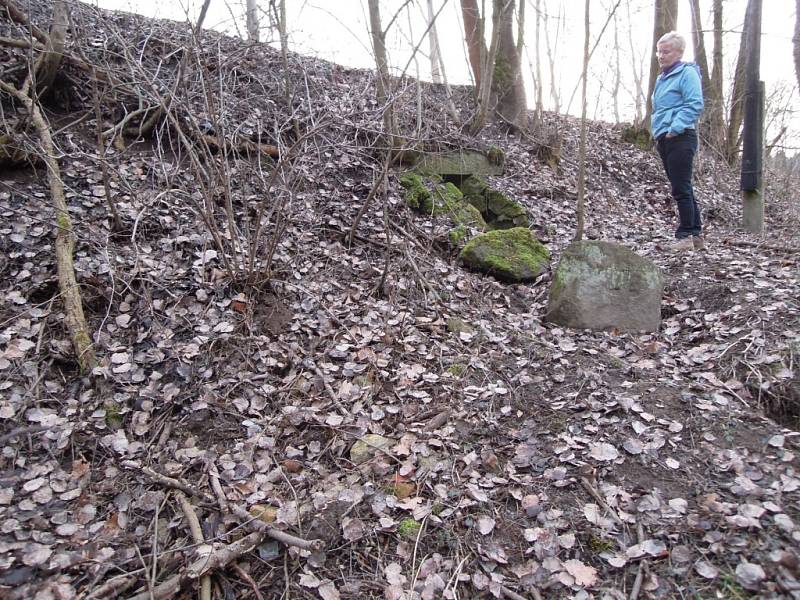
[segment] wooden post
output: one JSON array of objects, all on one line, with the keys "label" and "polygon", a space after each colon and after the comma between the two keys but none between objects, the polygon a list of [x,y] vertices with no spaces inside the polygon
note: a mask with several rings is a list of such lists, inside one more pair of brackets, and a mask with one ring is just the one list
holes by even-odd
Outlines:
[{"label": "wooden post", "polygon": [[747,12],[748,29],[746,49],[747,53],[745,72],[745,98],[741,179],[743,210],[743,227],[747,232],[762,233],[764,228],[763,168],[764,128],[764,84],[760,80],[760,48],[762,5],[761,0],[749,0]]},{"label": "wooden post", "polygon": [[[754,172],[745,174],[746,164],[744,157],[742,167],[742,193],[743,211],[742,228],[751,233],[764,233],[764,215],[765,211],[763,173],[763,144],[765,101],[765,83],[760,80],[756,103],[756,113],[754,121],[756,150],[759,152],[757,160],[751,161],[756,163]],[[744,189],[744,181],[746,176],[752,180],[753,189]]]}]

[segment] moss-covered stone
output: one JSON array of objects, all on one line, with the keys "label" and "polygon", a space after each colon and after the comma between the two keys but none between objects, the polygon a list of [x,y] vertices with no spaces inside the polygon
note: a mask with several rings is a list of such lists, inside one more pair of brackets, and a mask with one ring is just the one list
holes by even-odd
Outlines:
[{"label": "moss-covered stone", "polygon": [[469,231],[467,227],[463,225],[459,225],[448,232],[448,237],[449,241],[452,246],[457,248],[461,246],[466,240]]},{"label": "moss-covered stone", "polygon": [[466,244],[459,257],[468,268],[491,275],[502,281],[511,282],[529,281],[536,278],[547,266],[549,259],[549,252],[539,241],[535,239],[529,230],[522,226],[510,229],[490,231],[475,237]]},{"label": "moss-covered stone", "polygon": [[467,177],[462,183],[461,188],[465,200],[479,211],[485,220],[488,229],[508,229],[518,227],[528,228],[529,224],[525,209],[518,203],[510,199],[501,192],[490,187],[486,181],[479,177]]},{"label": "moss-covered stone", "polygon": [[427,187],[422,177],[415,173],[405,173],[400,178],[400,184],[405,190],[405,198],[406,202],[412,209],[427,212],[426,207],[429,209],[432,205],[431,193]]},{"label": "moss-covered stone", "polygon": [[354,443],[350,451],[350,460],[357,465],[367,461],[372,458],[382,450],[387,448],[394,444],[394,440],[375,434],[366,434]]},{"label": "moss-covered stone", "polygon": [[487,158],[489,159],[490,163],[502,167],[505,163],[505,154],[502,149],[496,146],[491,146],[487,152]]},{"label": "moss-covered stone", "polygon": [[632,125],[624,129],[621,136],[622,140],[627,143],[630,143],[644,150],[650,150],[653,144],[653,140],[648,129],[644,127],[639,127]]},{"label": "moss-covered stone", "polygon": [[447,328],[448,332],[453,333],[472,333],[473,327],[461,319],[456,317],[450,317],[447,321]]}]

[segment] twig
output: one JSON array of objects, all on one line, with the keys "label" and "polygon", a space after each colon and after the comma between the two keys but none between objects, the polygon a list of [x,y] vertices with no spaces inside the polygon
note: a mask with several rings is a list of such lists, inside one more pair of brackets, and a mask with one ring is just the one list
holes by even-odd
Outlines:
[{"label": "twig", "polygon": [[97,588],[87,595],[83,600],[100,600],[107,597],[118,597],[133,586],[136,580],[134,577],[126,577],[124,578],[114,579]]},{"label": "twig", "polygon": [[582,486],[609,514],[614,522],[623,528],[624,524],[616,513],[606,502],[599,493],[585,477],[580,477],[579,480]]},{"label": "twig", "polygon": [[[639,594],[643,583],[645,571],[647,570],[648,566],[647,562],[643,559],[640,563],[636,578],[629,597],[629,600],[637,600]],[[641,522],[637,522],[637,534],[639,543],[644,542],[644,534]]]},{"label": "twig", "polygon": [[213,461],[210,461],[208,466],[210,483],[215,494],[220,508],[224,512],[230,512],[230,510],[228,502],[219,480],[219,473],[217,468]]},{"label": "twig", "polygon": [[258,530],[274,540],[279,541],[287,545],[314,552],[318,552],[323,550],[325,546],[324,541],[319,539],[310,540],[306,540],[269,526],[264,522],[254,518],[252,515],[242,508],[234,505],[231,508],[232,513],[243,519],[247,519],[248,525]]},{"label": "twig", "polygon": [[11,440],[16,437],[23,435],[27,435],[41,432],[50,429],[49,427],[38,425],[32,426],[19,427],[0,437],[0,446],[4,445],[6,442]]},{"label": "twig", "polygon": [[27,39],[15,38],[0,37],[0,45],[4,46],[21,48],[26,49],[30,49],[32,48],[40,51],[45,49],[45,47],[38,43]]},{"label": "twig", "polygon": [[264,597],[261,593],[256,582],[253,579],[239,564],[233,564],[232,569],[236,572],[239,577],[249,584],[252,588],[257,600],[264,600]]},{"label": "twig", "polygon": [[[189,496],[199,496],[208,501],[213,501],[207,495],[202,493],[179,480],[161,474],[149,467],[143,466],[138,468],[145,474],[156,482],[166,487],[178,490],[183,492]],[[135,465],[123,463],[123,466],[133,467]]]},{"label": "twig", "polygon": [[322,382],[326,392],[334,404],[343,414],[347,415],[349,413],[336,396],[335,392],[330,385],[325,379],[324,375],[320,369],[316,365],[312,359],[308,359],[304,362],[312,369]]},{"label": "twig", "polygon": [[722,240],[722,244],[743,247],[750,247],[763,250],[770,250],[779,252],[794,253],[800,253],[800,247],[784,246],[780,245],[766,244],[758,242],[754,242],[745,240],[736,240],[729,238]]},{"label": "twig", "polygon": [[[197,516],[191,504],[184,493],[177,490],[176,495],[177,499],[185,516],[194,542],[200,544],[204,542],[203,533]],[[210,575],[203,575],[200,580],[200,592],[199,596],[200,600],[211,600],[211,579]]]},{"label": "twig", "polygon": [[[501,590],[502,596],[511,600],[527,600],[525,597],[515,592],[504,586],[501,586]],[[536,588],[532,588],[532,594],[536,600],[541,600],[541,596]]]}]

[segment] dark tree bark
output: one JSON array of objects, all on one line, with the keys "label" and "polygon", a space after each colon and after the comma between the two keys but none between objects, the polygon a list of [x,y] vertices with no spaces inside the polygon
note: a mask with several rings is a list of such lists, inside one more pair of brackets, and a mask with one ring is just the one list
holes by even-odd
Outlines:
[{"label": "dark tree bark", "polygon": [[645,123],[649,126],[650,118],[652,114],[652,94],[654,90],[656,80],[660,70],[656,54],[656,48],[658,40],[666,33],[677,29],[678,5],[678,0],[655,0],[654,7],[654,22],[651,61],[649,82],[646,103],[646,112]]},{"label": "dark tree bark", "polygon": [[526,96],[520,68],[520,57],[513,37],[513,28],[515,4],[514,0],[494,0],[498,17],[498,41],[493,80],[493,92],[497,98],[496,113],[502,119],[516,127],[523,128],[527,127],[526,118]]}]

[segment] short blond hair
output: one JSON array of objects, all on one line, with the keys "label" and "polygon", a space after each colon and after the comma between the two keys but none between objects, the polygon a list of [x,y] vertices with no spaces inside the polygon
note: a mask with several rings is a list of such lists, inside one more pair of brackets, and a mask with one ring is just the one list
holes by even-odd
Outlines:
[{"label": "short blond hair", "polygon": [[660,44],[665,43],[669,43],[676,49],[683,53],[686,47],[686,41],[684,37],[679,33],[675,31],[671,31],[661,36],[657,43]]}]

